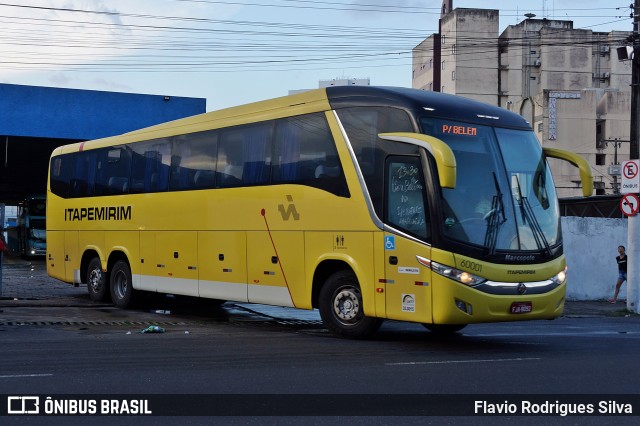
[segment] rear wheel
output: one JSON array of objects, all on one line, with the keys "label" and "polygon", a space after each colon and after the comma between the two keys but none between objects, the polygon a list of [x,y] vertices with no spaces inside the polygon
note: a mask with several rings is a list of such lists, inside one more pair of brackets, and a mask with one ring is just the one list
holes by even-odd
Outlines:
[{"label": "rear wheel", "polygon": [[103,272],[101,262],[98,257],[93,257],[89,263],[87,270],[86,280],[89,294],[91,300],[97,302],[102,302],[106,300],[108,296],[108,287],[106,281],[106,274]]},{"label": "rear wheel", "polygon": [[368,337],[382,325],[382,319],[365,316],[362,304],[362,296],[356,276],[352,271],[339,271],[329,277],[320,291],[319,298],[319,308],[321,317],[326,327],[331,331],[342,336],[353,338],[361,338]]},{"label": "rear wheel", "polygon": [[115,263],[110,273],[110,288],[112,300],[115,305],[120,308],[127,308],[132,306],[134,301],[134,290],[132,286],[132,277],[130,268],[127,262],[123,260],[118,260]]},{"label": "rear wheel", "polygon": [[439,334],[452,334],[457,332],[461,330],[466,327],[466,324],[423,324],[423,326],[432,332]]}]

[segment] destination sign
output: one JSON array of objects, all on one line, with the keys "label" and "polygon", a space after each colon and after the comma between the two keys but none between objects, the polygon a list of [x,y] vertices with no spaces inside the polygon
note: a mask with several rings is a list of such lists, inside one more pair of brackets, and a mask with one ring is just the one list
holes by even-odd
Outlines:
[{"label": "destination sign", "polygon": [[467,126],[454,125],[442,124],[442,133],[466,136],[477,136],[477,127]]}]

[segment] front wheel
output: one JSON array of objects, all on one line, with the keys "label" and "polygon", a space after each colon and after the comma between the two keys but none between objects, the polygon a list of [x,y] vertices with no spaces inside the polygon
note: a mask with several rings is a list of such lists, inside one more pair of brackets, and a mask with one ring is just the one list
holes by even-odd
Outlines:
[{"label": "front wheel", "polygon": [[362,304],[362,296],[356,276],[352,271],[339,271],[329,277],[320,291],[319,298],[319,308],[321,317],[326,327],[331,331],[342,336],[353,338],[361,338],[368,337],[382,325],[382,319],[365,316]]},{"label": "front wheel", "polygon": [[93,257],[89,263],[87,270],[86,283],[87,281],[88,292],[91,300],[97,302],[104,302],[108,296],[108,291],[105,274],[102,269],[102,265],[100,259],[97,257]]},{"label": "front wheel", "polygon": [[110,274],[110,288],[112,300],[115,305],[116,306],[124,309],[132,306],[134,301],[134,290],[132,286],[132,277],[130,268],[127,262],[123,260],[119,260],[115,262]]}]

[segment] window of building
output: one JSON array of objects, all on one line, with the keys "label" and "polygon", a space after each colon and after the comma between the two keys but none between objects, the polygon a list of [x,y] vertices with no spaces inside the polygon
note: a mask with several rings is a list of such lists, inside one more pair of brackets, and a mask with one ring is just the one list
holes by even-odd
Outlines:
[{"label": "window of building", "polygon": [[601,166],[607,165],[606,164],[606,154],[602,153],[597,153],[596,156],[596,165]]}]

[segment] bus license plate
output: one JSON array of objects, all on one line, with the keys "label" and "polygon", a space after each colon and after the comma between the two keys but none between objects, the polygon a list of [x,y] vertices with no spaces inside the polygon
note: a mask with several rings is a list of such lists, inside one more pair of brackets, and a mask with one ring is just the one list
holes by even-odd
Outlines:
[{"label": "bus license plate", "polygon": [[532,312],[532,302],[514,302],[513,304],[512,302],[510,309],[510,313],[515,314],[519,314],[528,313]]}]

